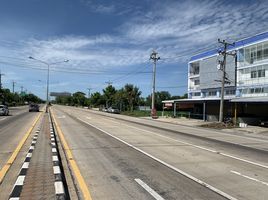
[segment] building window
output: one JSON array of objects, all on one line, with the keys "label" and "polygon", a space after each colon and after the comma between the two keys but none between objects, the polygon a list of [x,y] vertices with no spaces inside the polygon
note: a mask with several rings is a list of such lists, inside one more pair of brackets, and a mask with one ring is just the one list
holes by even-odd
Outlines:
[{"label": "building window", "polygon": [[216,96],[217,92],[215,91],[209,91],[208,94],[208,96]]},{"label": "building window", "polygon": [[199,69],[200,63],[198,62],[193,62],[195,63],[191,63],[190,66],[190,75],[199,75]]},{"label": "building window", "polygon": [[258,77],[265,77],[265,69],[261,69],[263,70],[258,70]]},{"label": "building window", "polygon": [[251,71],[251,78],[257,78],[257,71]]},{"label": "building window", "polygon": [[251,78],[258,78],[265,77],[265,69],[261,69],[257,70],[251,71]]},{"label": "building window", "polygon": [[201,96],[201,93],[200,92],[196,92],[191,94],[194,96]]},{"label": "building window", "polygon": [[200,81],[201,80],[198,79],[194,80],[194,85],[200,85]]},{"label": "building window", "polygon": [[250,88],[249,90],[249,94],[253,94],[264,93],[264,88]]},{"label": "building window", "polygon": [[235,90],[226,90],[225,93],[227,95],[235,95]]}]

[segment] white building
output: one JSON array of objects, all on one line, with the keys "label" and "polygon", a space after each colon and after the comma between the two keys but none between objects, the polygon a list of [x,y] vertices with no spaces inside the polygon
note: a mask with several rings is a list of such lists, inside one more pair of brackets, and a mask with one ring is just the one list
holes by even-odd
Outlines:
[{"label": "white building", "polygon": [[[236,56],[227,56],[226,65],[226,75],[228,84],[225,84],[225,108],[224,112],[225,116],[234,117],[240,117],[240,120],[253,121],[263,120],[263,118],[268,118],[268,32],[267,32],[237,41],[232,45],[228,46],[228,52],[236,52]],[[215,49],[210,51],[204,52],[194,56],[192,56],[188,64],[188,99],[180,100],[165,101],[162,103],[173,103],[174,111],[180,110],[180,103],[185,108],[188,103],[189,113],[198,114],[205,120],[218,120],[221,87],[222,71],[218,69],[218,61],[222,59],[218,52],[222,49]]]}]

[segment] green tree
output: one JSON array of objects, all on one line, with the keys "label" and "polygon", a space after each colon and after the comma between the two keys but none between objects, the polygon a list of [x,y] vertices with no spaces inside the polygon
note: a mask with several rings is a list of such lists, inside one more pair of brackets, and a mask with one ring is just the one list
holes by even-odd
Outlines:
[{"label": "green tree", "polygon": [[106,102],[106,107],[112,106],[115,102],[114,101],[114,96],[116,93],[116,89],[111,85],[107,86],[103,91],[103,96]]},{"label": "green tree", "polygon": [[134,86],[131,84],[126,84],[124,87],[124,93],[126,98],[128,102],[128,107],[131,112],[134,110],[134,106],[138,105],[139,100],[141,93],[141,92],[138,87]]}]

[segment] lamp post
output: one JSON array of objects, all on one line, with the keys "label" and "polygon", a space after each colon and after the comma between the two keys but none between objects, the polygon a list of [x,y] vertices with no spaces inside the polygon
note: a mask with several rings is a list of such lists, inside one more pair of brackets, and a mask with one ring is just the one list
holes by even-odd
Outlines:
[{"label": "lamp post", "polygon": [[37,59],[31,56],[30,56],[27,58],[35,60],[46,65],[47,67],[47,83],[46,98],[46,112],[48,112],[49,98],[49,76],[50,66],[53,65],[62,63],[67,62],[70,60],[58,61],[60,62],[49,63],[45,61]]}]

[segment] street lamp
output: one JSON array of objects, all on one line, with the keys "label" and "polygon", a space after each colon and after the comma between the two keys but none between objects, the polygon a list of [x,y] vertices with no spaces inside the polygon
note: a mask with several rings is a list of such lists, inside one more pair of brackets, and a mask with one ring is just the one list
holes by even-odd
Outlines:
[{"label": "street lamp", "polygon": [[46,65],[47,65],[47,84],[46,97],[47,95],[46,101],[46,105],[47,103],[46,108],[46,112],[48,112],[49,98],[49,74],[50,66],[52,65],[59,64],[64,62],[68,62],[70,60],[58,61],[60,62],[49,63],[45,61],[37,59],[31,56],[30,56],[27,58],[35,60]]}]

